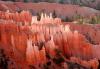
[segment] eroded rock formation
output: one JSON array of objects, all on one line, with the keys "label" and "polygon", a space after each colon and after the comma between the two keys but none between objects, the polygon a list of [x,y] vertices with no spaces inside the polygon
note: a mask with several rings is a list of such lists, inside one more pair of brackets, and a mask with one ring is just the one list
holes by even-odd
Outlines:
[{"label": "eroded rock formation", "polygon": [[[23,11],[20,13],[10,13],[9,11],[5,12],[0,11],[0,16],[1,14],[0,21],[0,48],[4,50],[6,55],[6,56],[10,58],[10,61],[14,62],[15,65],[8,65],[9,67],[14,66],[14,68],[19,69],[19,68],[23,69],[31,69],[29,68],[38,69],[64,69],[74,69],[75,67],[78,69],[98,69],[99,64],[98,60],[100,60],[100,57],[96,50],[97,50],[95,46],[88,41],[86,37],[77,30],[73,30],[72,25],[68,24],[63,24],[63,23],[59,17],[56,22],[56,18],[52,18],[51,13],[50,16],[43,14],[42,13],[40,21],[38,21],[36,15],[35,17],[31,15],[28,11]],[[98,45],[97,47],[99,47],[99,43]],[[99,35],[98,39],[100,37]],[[9,69],[11,69],[10,67]]]}]

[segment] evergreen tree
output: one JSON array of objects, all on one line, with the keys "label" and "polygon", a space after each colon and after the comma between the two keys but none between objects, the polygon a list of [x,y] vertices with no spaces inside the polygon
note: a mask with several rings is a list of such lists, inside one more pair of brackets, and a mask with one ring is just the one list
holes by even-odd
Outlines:
[{"label": "evergreen tree", "polygon": [[37,13],[36,16],[37,14],[37,20],[40,20],[41,18],[41,13]]},{"label": "evergreen tree", "polygon": [[64,4],[64,0],[60,0],[59,3]]},{"label": "evergreen tree", "polygon": [[53,18],[56,18],[57,16],[55,9],[52,14]]},{"label": "evergreen tree", "polygon": [[24,0],[24,2],[28,2],[28,0]]},{"label": "evergreen tree", "polygon": [[92,18],[90,23],[93,24],[95,24],[96,20],[95,22],[95,18]]}]

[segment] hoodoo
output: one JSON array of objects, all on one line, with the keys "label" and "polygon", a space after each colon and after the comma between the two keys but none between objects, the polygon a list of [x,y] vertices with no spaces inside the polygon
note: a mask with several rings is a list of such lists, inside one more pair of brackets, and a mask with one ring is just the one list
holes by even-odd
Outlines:
[{"label": "hoodoo", "polygon": [[[0,69],[99,69],[98,67],[100,66],[99,62],[100,58],[99,49],[100,49],[99,45],[100,35],[100,29],[98,25],[86,24],[75,24],[72,22],[64,22],[61,18],[57,17],[53,17],[53,13],[48,14],[43,12],[38,15],[32,15],[31,12],[23,10],[24,11],[16,12],[10,12],[8,9],[6,12],[2,11],[0,11]],[[3,65],[8,65],[7,68],[2,68],[6,66]],[[95,19],[92,21],[96,21],[99,19]],[[10,68],[13,66],[15,68]],[[79,17],[82,19],[79,15],[78,17]],[[15,3],[16,5],[18,4],[16,3]],[[90,37],[93,36],[93,38]],[[39,20],[38,18],[39,16]]]}]

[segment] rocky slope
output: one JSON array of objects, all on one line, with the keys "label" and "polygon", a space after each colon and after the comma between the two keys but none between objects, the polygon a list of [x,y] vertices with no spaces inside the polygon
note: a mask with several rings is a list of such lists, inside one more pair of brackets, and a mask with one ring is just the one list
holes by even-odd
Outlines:
[{"label": "rocky slope", "polygon": [[15,2],[2,2],[1,0],[0,5],[0,9],[4,11],[8,10],[13,11],[29,10],[30,10],[30,12],[34,15],[35,15],[42,12],[49,13],[54,13],[56,16],[61,18],[64,19],[68,18],[68,17],[72,19],[74,17],[79,15],[85,17],[89,17],[90,19],[90,16],[94,16],[96,13],[96,15],[100,15],[100,11],[87,7],[86,7],[75,5],[65,4],[67,5],[52,3],[48,3],[44,2],[40,3],[29,3]]},{"label": "rocky slope", "polygon": [[[99,0],[10,0],[10,1],[24,2],[37,2],[35,3],[40,2],[47,2],[56,3],[67,4],[71,4],[78,5],[85,6],[93,8],[100,10],[100,4],[99,6],[100,2]],[[9,1],[9,0],[5,0],[5,1]]]}]

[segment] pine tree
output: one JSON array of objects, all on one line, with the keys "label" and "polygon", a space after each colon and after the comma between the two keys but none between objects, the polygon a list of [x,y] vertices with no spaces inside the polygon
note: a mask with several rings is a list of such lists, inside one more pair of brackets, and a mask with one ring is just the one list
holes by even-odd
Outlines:
[{"label": "pine tree", "polygon": [[28,2],[28,0],[24,0],[24,2]]},{"label": "pine tree", "polygon": [[60,0],[59,3],[64,4],[64,0]]},{"label": "pine tree", "polygon": [[54,19],[55,17],[56,19],[57,15],[55,9],[52,14]]}]

